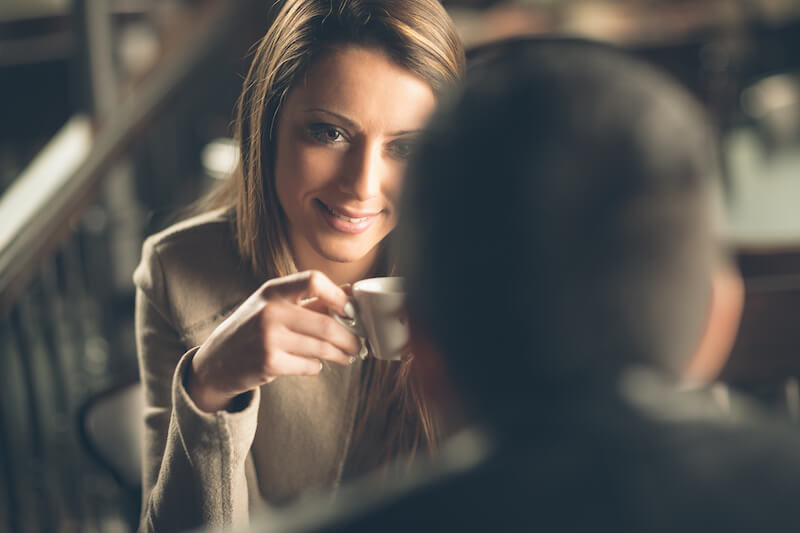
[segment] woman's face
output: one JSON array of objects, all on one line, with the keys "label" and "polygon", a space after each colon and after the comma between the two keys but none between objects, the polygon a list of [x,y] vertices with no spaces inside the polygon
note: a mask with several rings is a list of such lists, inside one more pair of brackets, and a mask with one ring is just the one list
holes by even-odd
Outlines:
[{"label": "woman's face", "polygon": [[395,226],[401,183],[409,151],[435,104],[434,92],[423,80],[395,64],[379,50],[348,46],[335,49],[318,60],[288,93],[279,113],[274,174],[278,198],[289,222],[289,234],[296,263],[300,269],[324,269],[326,262],[346,263],[359,262],[372,263],[378,250],[377,246]]}]

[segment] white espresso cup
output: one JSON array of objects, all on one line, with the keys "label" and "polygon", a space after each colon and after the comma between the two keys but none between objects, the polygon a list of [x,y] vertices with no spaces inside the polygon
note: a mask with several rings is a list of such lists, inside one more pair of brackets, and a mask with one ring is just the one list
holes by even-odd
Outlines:
[{"label": "white espresso cup", "polygon": [[356,335],[368,341],[372,354],[376,359],[387,360],[400,360],[409,338],[408,330],[405,319],[405,295],[403,277],[382,277],[361,280],[353,284],[351,302],[354,308],[354,317],[344,317],[337,314],[332,314],[336,320]]}]

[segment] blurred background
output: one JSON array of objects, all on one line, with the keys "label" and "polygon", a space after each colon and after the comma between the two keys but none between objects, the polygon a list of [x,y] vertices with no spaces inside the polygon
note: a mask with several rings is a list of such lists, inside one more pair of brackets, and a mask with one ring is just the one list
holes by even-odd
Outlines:
[{"label": "blurred background", "polygon": [[[270,0],[0,0],[0,532],[126,532],[135,530],[139,499],[137,457],[137,373],[133,324],[133,272],[144,237],[174,221],[180,209],[225,177],[236,164],[236,146],[230,137],[234,104],[247,68],[249,47],[266,31]],[[800,420],[800,165],[800,0],[520,0],[514,1],[454,0],[445,2],[468,46],[512,35],[579,35],[616,43],[669,70],[705,103],[722,132],[729,187],[726,209],[726,230],[746,279],[747,301],[742,329],[731,360],[715,393],[733,418],[738,409],[727,393],[728,384],[743,388],[780,414]]]}]

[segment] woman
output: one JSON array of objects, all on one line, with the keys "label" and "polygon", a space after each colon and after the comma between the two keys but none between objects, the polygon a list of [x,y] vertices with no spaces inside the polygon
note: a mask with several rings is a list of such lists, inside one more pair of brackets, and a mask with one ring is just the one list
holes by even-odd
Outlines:
[{"label": "woman", "polygon": [[410,377],[408,365],[365,359],[360,340],[330,317],[330,313],[348,314],[348,297],[342,286],[362,278],[389,273],[383,243],[395,224],[396,208],[406,158],[441,89],[458,78],[463,68],[463,51],[450,19],[436,0],[286,0],[257,48],[238,107],[237,135],[241,145],[241,168],[210,201],[215,208],[148,238],[134,279],[137,285],[137,344],[146,397],[142,531],[172,531],[208,524],[230,528],[247,522],[249,513],[263,505],[282,505],[311,489],[328,489],[400,456],[435,447],[438,429]]}]

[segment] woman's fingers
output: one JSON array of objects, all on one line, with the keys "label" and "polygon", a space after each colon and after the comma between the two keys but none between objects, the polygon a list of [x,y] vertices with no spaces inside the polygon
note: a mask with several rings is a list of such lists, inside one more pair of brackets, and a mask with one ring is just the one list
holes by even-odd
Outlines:
[{"label": "woman's fingers", "polygon": [[284,334],[281,344],[285,353],[293,356],[297,356],[309,359],[322,359],[344,365],[352,364],[355,360],[355,354],[346,352],[324,340],[287,330]]},{"label": "woman's fingers", "polygon": [[341,314],[348,314],[349,300],[347,293],[322,273],[315,271],[308,271],[269,281],[256,293],[265,302],[260,311],[263,343],[263,375],[270,379],[282,375],[316,375],[320,370],[322,360],[344,365],[351,364],[356,361],[361,347],[360,339],[328,314],[330,311]]},{"label": "woman's fingers", "polygon": [[[310,271],[268,281],[256,291],[211,333],[195,354],[187,387],[195,401],[202,403],[201,409],[212,411],[220,409],[234,396],[284,375],[317,375],[321,369],[321,360],[344,364],[352,363],[359,352],[360,344],[358,338],[328,315],[329,310],[335,313],[347,314],[348,294],[322,273]],[[314,302],[313,309],[303,307],[300,302],[307,298]]]},{"label": "woman's fingers", "polygon": [[328,313],[328,306],[323,302],[317,298],[310,298],[299,301],[299,305],[309,310],[320,313]]},{"label": "woman's fingers", "polygon": [[349,299],[345,291],[334,283],[325,275],[318,271],[306,271],[269,281],[261,287],[262,297],[269,299],[276,297],[288,299],[295,303],[310,299],[315,299],[326,308],[339,314],[347,315]]},{"label": "woman's fingers", "polygon": [[[304,299],[299,302],[302,306],[315,311],[325,313],[329,312],[328,306],[326,306],[324,302],[315,297]],[[352,283],[346,283],[338,286],[347,294],[348,298],[352,297]]]},{"label": "woman's fingers", "polygon": [[320,373],[322,369],[322,363],[320,359],[299,356],[287,353],[280,358],[280,362],[275,364],[276,368],[269,373],[274,378],[282,375],[309,376],[316,375]]},{"label": "woman's fingers", "polygon": [[349,356],[358,354],[361,346],[359,338],[327,314],[310,310],[298,305],[273,303],[264,307],[264,320],[267,328],[272,324],[281,324],[288,330],[300,335],[328,343]]}]

